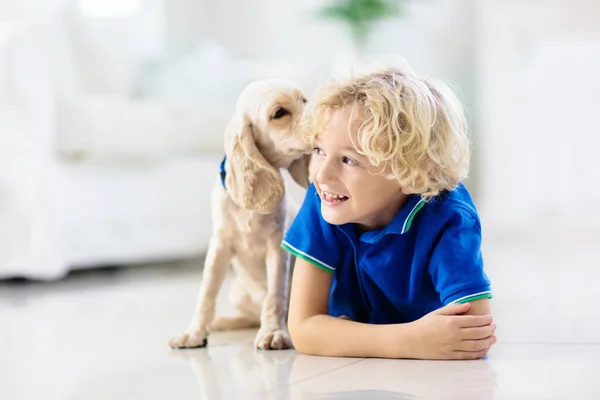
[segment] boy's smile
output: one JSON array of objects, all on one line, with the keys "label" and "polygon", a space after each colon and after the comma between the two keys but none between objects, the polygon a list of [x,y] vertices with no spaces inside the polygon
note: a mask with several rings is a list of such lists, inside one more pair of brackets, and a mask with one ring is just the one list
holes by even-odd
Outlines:
[{"label": "boy's smile", "polygon": [[322,197],[322,201],[328,206],[332,207],[340,205],[343,202],[348,200],[350,198],[347,196],[341,195],[323,190],[322,192],[323,196]]}]

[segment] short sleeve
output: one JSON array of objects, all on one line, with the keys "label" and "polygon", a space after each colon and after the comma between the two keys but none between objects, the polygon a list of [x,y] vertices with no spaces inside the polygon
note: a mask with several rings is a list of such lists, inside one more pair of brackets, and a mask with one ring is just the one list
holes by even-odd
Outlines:
[{"label": "short sleeve", "polygon": [[481,249],[481,228],[479,219],[466,211],[461,210],[452,215],[443,226],[430,258],[428,267],[430,276],[443,304],[462,303],[492,297],[490,282],[484,271],[483,260]]},{"label": "short sleeve", "polygon": [[286,233],[281,245],[286,250],[297,257],[301,258],[323,270],[333,273],[341,260],[341,251],[336,238],[336,227],[326,222],[322,217],[320,208],[321,203],[313,183],[308,189],[302,205],[290,228]]}]

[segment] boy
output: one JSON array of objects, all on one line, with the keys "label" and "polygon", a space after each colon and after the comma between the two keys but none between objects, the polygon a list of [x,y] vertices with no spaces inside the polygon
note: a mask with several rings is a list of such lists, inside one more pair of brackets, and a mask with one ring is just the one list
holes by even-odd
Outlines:
[{"label": "boy", "polygon": [[481,230],[477,211],[467,190],[460,182],[466,178],[469,165],[469,145],[464,115],[458,100],[445,85],[417,75],[405,65],[397,65],[352,77],[345,82],[329,84],[323,88],[306,121],[307,133],[314,146],[312,162],[313,179],[300,210],[281,246],[297,256],[292,283],[288,324],[294,346],[302,353],[329,356],[439,359],[474,359],[483,357],[496,341],[489,302],[491,296],[490,283],[484,272],[480,248]]}]

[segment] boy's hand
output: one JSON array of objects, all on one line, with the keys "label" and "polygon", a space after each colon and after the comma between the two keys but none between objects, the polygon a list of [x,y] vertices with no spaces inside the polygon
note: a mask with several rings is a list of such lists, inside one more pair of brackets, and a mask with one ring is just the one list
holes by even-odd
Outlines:
[{"label": "boy's hand", "polygon": [[470,303],[460,304],[455,303],[431,312],[413,323],[416,329],[415,352],[416,358],[429,359],[476,359],[485,356],[490,348],[496,341],[494,334],[496,327],[493,323],[491,315],[462,315],[470,309]]}]

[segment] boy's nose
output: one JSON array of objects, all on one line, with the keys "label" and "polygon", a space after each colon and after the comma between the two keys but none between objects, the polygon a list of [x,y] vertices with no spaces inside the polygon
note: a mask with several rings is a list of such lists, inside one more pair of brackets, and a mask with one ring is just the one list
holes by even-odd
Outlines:
[{"label": "boy's nose", "polygon": [[330,163],[326,162],[322,162],[321,164],[317,166],[316,176],[316,180],[320,183],[325,183],[330,182],[334,180],[336,175],[333,167]]}]

